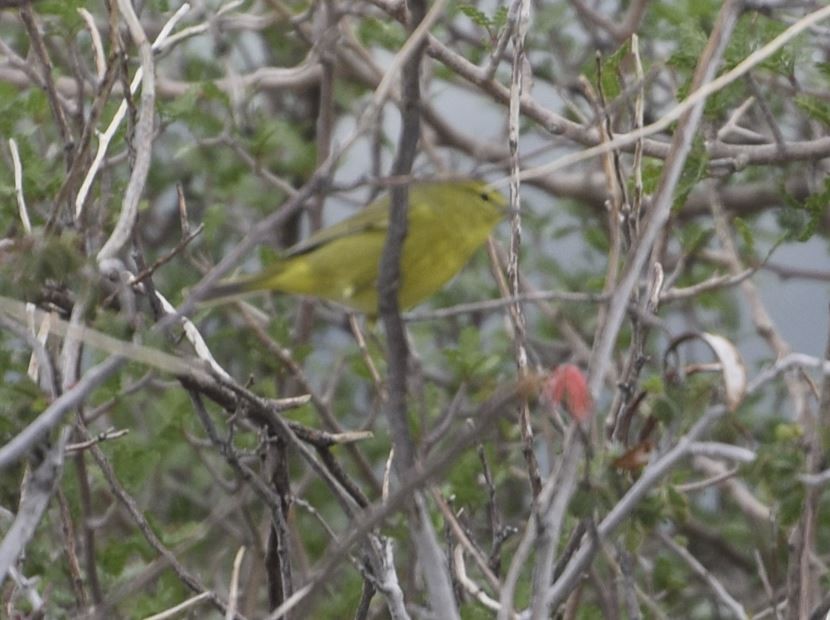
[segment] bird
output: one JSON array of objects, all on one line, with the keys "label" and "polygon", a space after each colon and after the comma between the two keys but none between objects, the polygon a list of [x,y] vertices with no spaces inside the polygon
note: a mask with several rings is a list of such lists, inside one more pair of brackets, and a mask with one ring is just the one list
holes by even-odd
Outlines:
[{"label": "bird", "polygon": [[[391,200],[388,193],[377,198],[356,214],[321,230],[286,250],[274,261],[259,272],[222,281],[206,293],[204,302],[219,303],[260,291],[269,291],[315,297],[331,301],[371,316],[376,316],[378,311],[378,278],[380,261],[387,235]],[[507,202],[503,194],[480,180],[465,179],[449,181],[422,181],[413,183],[409,189],[408,226],[401,257],[401,278],[398,291],[399,308],[409,310],[438,291],[463,268],[507,212]]]}]

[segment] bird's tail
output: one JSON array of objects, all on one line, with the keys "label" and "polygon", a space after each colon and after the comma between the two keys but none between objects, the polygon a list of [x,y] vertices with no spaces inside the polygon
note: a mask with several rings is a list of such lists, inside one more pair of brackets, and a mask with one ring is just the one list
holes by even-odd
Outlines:
[{"label": "bird's tail", "polygon": [[238,301],[268,288],[264,285],[267,278],[262,274],[253,274],[255,275],[236,277],[222,281],[218,283],[206,292],[199,302],[200,307],[210,307]]}]

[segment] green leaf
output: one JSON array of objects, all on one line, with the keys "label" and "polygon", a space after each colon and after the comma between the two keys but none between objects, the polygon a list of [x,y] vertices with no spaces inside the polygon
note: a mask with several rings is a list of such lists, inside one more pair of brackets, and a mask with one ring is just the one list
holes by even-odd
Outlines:
[{"label": "green leaf", "polygon": [[586,242],[590,247],[602,253],[607,253],[609,246],[609,241],[604,228],[597,226],[589,226],[584,229],[583,235]]},{"label": "green leaf", "polygon": [[458,7],[460,12],[467,16],[475,24],[484,28],[490,28],[493,24],[490,18],[484,13],[476,7],[468,4],[463,4]]},{"label": "green leaf", "polygon": [[84,23],[77,10],[78,8],[85,7],[88,3],[83,0],[42,0],[37,3],[37,12],[41,15],[50,15],[59,17],[64,26],[68,26],[74,29],[79,27]]},{"label": "green leaf", "polygon": [[[470,19],[474,24],[488,31],[491,42],[494,42],[500,29],[504,27],[507,22],[509,13],[506,5],[499,6],[492,15],[488,15],[475,6],[468,4],[463,4],[458,7],[459,11]],[[478,62],[476,58],[473,62]]]},{"label": "green leaf", "polygon": [[132,434],[115,442],[110,450],[113,467],[118,473],[120,479],[128,489],[137,489],[157,467],[161,459],[161,454],[157,449],[144,445],[142,441]]},{"label": "green leaf", "polygon": [[748,253],[754,255],[755,251],[755,236],[749,224],[742,218],[736,217],[734,220],[734,225],[736,230],[740,236],[743,243]]},{"label": "green leaf", "polygon": [[665,386],[662,377],[656,373],[645,378],[641,383],[642,389],[651,394],[663,394],[665,390]]},{"label": "green leaf", "polygon": [[656,400],[653,407],[653,416],[664,424],[668,424],[679,417],[681,413],[674,401],[666,397],[663,397]]},{"label": "green leaf", "polygon": [[666,500],[674,521],[682,523],[688,519],[690,509],[687,495],[678,491],[673,485],[666,486]]},{"label": "green leaf", "polygon": [[685,576],[683,570],[677,570],[677,565],[671,561],[670,556],[666,554],[662,554],[657,557],[652,570],[652,577],[655,590],[673,592],[681,590],[687,586]]},{"label": "green leaf", "polygon": [[80,252],[79,243],[74,235],[66,234],[62,236],[31,236],[11,249],[0,263],[0,292],[17,298],[32,299],[40,293],[43,283],[49,281],[65,284],[71,281],[76,285],[81,286],[84,279],[77,277],[84,260]]},{"label": "green leaf", "polygon": [[459,336],[457,346],[453,348],[448,348],[443,351],[444,357],[448,363],[462,379],[469,379],[488,375],[497,368],[501,361],[498,355],[487,353],[482,344],[480,331],[472,326],[463,328]]},{"label": "green leaf", "polygon": [[813,96],[807,95],[797,95],[794,100],[796,105],[808,114],[813,119],[821,123],[826,127],[830,127],[830,104],[823,100]]},{"label": "green leaf", "polygon": [[480,508],[486,497],[477,481],[481,473],[481,463],[475,452],[471,450],[464,453],[456,462],[451,471],[446,489],[446,495],[454,498],[456,505],[474,508]]},{"label": "green leaf", "polygon": [[406,35],[402,26],[394,22],[388,21],[381,21],[372,17],[368,17],[360,20],[357,30],[357,35],[359,39],[365,46],[370,47],[375,45],[389,50],[398,50],[403,44],[406,39]]},{"label": "green leaf", "polygon": [[643,192],[646,194],[652,194],[656,191],[663,168],[663,161],[647,158],[646,158],[643,161],[643,168],[642,172],[643,176]]},{"label": "green leaf", "polygon": [[[609,56],[601,58],[602,79],[601,84],[606,103],[609,103],[619,96],[622,90],[622,86],[620,82],[620,66],[630,53],[630,43],[627,41],[621,45]],[[595,82],[597,70],[595,61],[592,73]]]},{"label": "green leaf", "polygon": [[492,20],[493,25],[499,30],[505,26],[507,22],[508,16],[508,7],[504,5],[498,8],[494,14]]},{"label": "green leaf", "polygon": [[120,576],[127,566],[129,560],[137,556],[141,556],[147,551],[146,544],[141,536],[137,533],[131,536],[120,536],[110,541],[101,551],[97,556],[98,562],[105,572],[112,576]]},{"label": "green leaf", "polygon": [[830,62],[820,62],[815,64],[815,66],[824,77],[830,80]]},{"label": "green leaf", "polygon": [[314,144],[307,139],[303,132],[303,128],[297,124],[278,118],[263,118],[250,142],[250,148],[253,155],[257,156],[267,162],[272,162],[282,170],[301,177],[306,176],[314,167],[316,155]]},{"label": "green leaf", "polygon": [[830,206],[830,177],[824,179],[824,186],[822,190],[812,194],[801,202],[789,195],[785,195],[785,202],[787,206],[778,213],[778,223],[784,230],[786,239],[803,242],[809,240],[815,233],[824,215]]},{"label": "green leaf", "polygon": [[636,507],[634,511],[635,518],[646,528],[650,529],[656,526],[659,520],[665,517],[665,501],[659,490],[646,495]]},{"label": "green leaf", "polygon": [[672,209],[676,210],[684,205],[690,193],[707,174],[709,158],[702,135],[698,135],[694,141],[686,161],[676,188],[675,197]]}]

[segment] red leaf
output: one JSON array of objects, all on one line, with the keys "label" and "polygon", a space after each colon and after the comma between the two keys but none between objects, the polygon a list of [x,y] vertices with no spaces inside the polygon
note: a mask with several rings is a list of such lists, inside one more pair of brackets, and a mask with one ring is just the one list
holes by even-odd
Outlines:
[{"label": "red leaf", "polygon": [[591,416],[593,409],[593,403],[588,389],[586,377],[578,366],[571,364],[564,364],[555,368],[545,381],[542,389],[543,397],[552,406],[562,405],[571,416],[579,422],[583,422]]}]

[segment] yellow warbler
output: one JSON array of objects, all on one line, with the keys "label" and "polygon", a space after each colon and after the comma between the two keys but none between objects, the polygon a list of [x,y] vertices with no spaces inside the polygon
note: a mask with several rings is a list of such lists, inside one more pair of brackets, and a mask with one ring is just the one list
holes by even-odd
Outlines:
[{"label": "yellow warbler", "polygon": [[[333,301],[370,315],[376,315],[378,306],[377,284],[380,260],[388,229],[390,198],[385,194],[354,215],[316,233],[304,241],[290,248],[276,261],[259,273],[221,282],[207,294],[206,301],[266,290],[317,297]],[[416,182],[409,189],[408,231],[402,251],[399,302],[402,309],[410,308],[435,293],[461,269],[487,238],[493,228],[506,212],[506,201],[503,195],[479,180]]]}]

